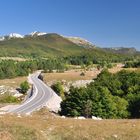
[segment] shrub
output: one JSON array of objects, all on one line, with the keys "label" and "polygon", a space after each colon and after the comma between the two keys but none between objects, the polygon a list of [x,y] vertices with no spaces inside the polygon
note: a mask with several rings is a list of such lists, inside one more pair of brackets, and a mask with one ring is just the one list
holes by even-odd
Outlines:
[{"label": "shrub", "polygon": [[21,93],[25,94],[28,90],[30,87],[27,81],[24,81],[24,82],[20,84]]}]

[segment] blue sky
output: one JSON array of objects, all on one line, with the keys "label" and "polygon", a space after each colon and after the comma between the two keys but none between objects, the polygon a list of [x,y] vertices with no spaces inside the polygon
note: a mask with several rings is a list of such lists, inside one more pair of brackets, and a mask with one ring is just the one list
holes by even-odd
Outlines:
[{"label": "blue sky", "polygon": [[87,39],[97,45],[101,47],[136,47],[139,51],[140,49],[140,0],[1,0],[0,7],[0,35],[8,34],[12,32],[16,32],[22,34],[26,34],[35,31],[54,32],[68,36],[79,36]]}]

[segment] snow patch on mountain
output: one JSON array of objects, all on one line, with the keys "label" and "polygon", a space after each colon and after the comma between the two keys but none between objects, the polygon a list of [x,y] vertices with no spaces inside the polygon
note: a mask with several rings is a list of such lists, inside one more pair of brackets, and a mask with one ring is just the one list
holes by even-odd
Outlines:
[{"label": "snow patch on mountain", "polygon": [[0,41],[4,41],[5,39],[6,38],[2,36],[1,38],[0,36]]},{"label": "snow patch on mountain", "polygon": [[29,34],[29,35],[33,37],[34,36],[39,36],[46,35],[48,33],[35,31]]},{"label": "snow patch on mountain", "polygon": [[[2,36],[0,37],[0,41],[9,40],[7,39],[16,38],[22,38],[31,37],[35,37],[42,36],[47,34],[49,33],[43,32],[36,31],[32,32],[26,35],[22,35],[17,33],[11,33],[8,35]],[[91,48],[96,47],[94,44],[85,39],[78,37],[68,37],[61,35],[63,37],[76,44],[80,46],[82,46],[86,48]]]},{"label": "snow patch on mountain", "polygon": [[79,37],[64,37],[66,38],[70,41],[80,46],[82,46],[86,47],[91,48],[95,47],[95,45],[87,40]]},{"label": "snow patch on mountain", "polygon": [[10,38],[24,38],[24,36],[17,33],[11,33],[7,36]]}]

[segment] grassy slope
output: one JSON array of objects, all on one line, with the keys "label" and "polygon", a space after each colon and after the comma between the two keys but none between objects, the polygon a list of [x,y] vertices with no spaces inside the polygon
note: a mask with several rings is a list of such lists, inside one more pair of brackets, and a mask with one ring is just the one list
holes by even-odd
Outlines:
[{"label": "grassy slope", "polygon": [[30,37],[29,36],[24,38],[25,39],[12,39],[0,42],[0,57],[7,57],[5,56],[18,57],[24,56],[28,57],[32,56],[37,57],[35,56],[48,57],[53,57],[72,56],[79,56],[84,55],[89,56],[93,58],[102,58],[102,59],[106,58],[106,59],[122,57],[121,58],[127,57],[127,55],[117,54],[111,53],[113,52],[102,50],[104,49],[93,47],[95,48],[86,48],[77,45],[65,38],[57,34],[53,33],[42,36]]},{"label": "grassy slope", "polygon": [[80,53],[80,52],[85,49],[75,44],[60,36],[56,34],[46,34],[48,35],[38,37],[30,38],[32,37],[27,37],[23,39],[12,39],[0,42],[0,47],[1,51],[0,52],[0,56],[23,56],[21,55],[28,56],[33,55],[48,56],[57,56],[68,55]]},{"label": "grassy slope", "polygon": [[117,140],[115,139],[124,140],[139,140],[140,138],[139,134],[140,130],[140,121],[138,120],[109,120],[95,121],[90,119],[84,120],[79,120],[67,118],[68,119],[62,119],[57,117],[51,116],[50,117],[48,112],[39,112],[41,113],[31,116],[18,117],[14,116],[6,116],[0,117],[0,139],[5,140],[3,136],[11,138],[10,140],[63,140]]}]

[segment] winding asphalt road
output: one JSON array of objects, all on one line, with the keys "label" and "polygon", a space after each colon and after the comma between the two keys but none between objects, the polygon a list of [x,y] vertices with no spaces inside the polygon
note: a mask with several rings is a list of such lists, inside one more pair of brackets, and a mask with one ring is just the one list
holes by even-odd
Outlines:
[{"label": "winding asphalt road", "polygon": [[[37,72],[29,76],[29,80],[33,85],[33,95],[24,102],[24,103],[17,107],[13,109],[9,110],[9,114],[10,113],[27,114],[37,110],[45,106],[47,106],[47,102],[48,103],[55,108],[58,108],[59,110],[61,99],[57,94],[56,96],[56,94],[52,89],[45,84],[39,79],[38,78],[39,74],[40,76],[40,72]],[[53,103],[54,102],[56,103]]]}]

